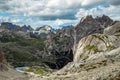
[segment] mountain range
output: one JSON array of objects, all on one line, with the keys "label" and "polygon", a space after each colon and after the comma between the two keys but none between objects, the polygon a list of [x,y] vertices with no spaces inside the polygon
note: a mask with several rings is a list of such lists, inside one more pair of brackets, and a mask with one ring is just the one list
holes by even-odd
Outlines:
[{"label": "mountain range", "polygon": [[[43,75],[47,73],[50,73],[48,76],[42,77],[34,77],[30,79],[33,80],[59,80],[57,79],[64,80],[115,80],[113,79],[118,80],[120,79],[119,75],[120,69],[119,64],[120,66],[120,56],[119,54],[120,50],[119,45],[120,47],[119,39],[120,41],[120,22],[118,21],[114,21],[104,14],[102,17],[98,17],[94,18],[90,15],[83,17],[76,26],[65,26],[61,29],[56,30],[51,27],[52,26],[46,25],[45,25],[35,30],[33,29],[29,26],[23,26],[21,27],[8,22],[5,22],[1,23],[0,30],[0,46],[3,51],[7,61],[9,64],[15,67],[22,66],[31,66],[30,71],[37,73],[39,72],[35,72],[40,70],[40,75]],[[51,68],[53,73],[51,74]],[[55,73],[54,70],[58,70]],[[1,53],[0,56],[1,58]]]}]

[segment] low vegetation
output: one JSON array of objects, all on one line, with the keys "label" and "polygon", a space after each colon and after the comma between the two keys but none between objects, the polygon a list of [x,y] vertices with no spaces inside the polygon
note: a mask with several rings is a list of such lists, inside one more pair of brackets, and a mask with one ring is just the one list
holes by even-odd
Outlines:
[{"label": "low vegetation", "polygon": [[36,57],[37,50],[39,53],[39,51],[43,51],[46,47],[45,43],[45,39],[43,38],[29,39],[31,40],[27,39],[17,38],[16,37],[8,36],[3,36],[1,37],[0,38],[0,48],[2,48],[2,50],[7,54],[5,54],[7,61],[16,67],[16,66],[20,66],[29,65],[27,64],[31,65],[35,62],[37,64],[40,62],[44,62],[44,59],[41,59],[39,55],[39,57]]},{"label": "low vegetation", "polygon": [[88,45],[84,47],[84,50],[94,51],[95,52],[93,53],[102,52],[98,50],[97,46],[92,45]]},{"label": "low vegetation", "polygon": [[32,73],[37,74],[43,76],[44,76],[50,73],[51,73],[52,70],[51,70],[44,66],[43,67],[37,66],[34,66],[30,67],[30,68],[25,70],[25,72],[34,72]]}]

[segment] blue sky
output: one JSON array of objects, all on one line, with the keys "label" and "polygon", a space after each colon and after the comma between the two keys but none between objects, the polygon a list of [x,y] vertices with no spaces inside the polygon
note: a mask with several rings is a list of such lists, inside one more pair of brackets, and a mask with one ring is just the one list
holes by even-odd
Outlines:
[{"label": "blue sky", "polygon": [[103,14],[107,15],[111,18],[115,20],[120,20],[120,0],[0,0],[0,22],[11,22],[15,24],[24,25],[30,25],[34,28],[39,27],[43,25],[49,25],[55,28],[61,28],[58,26],[63,25],[67,25],[65,24],[72,25],[70,24],[75,25],[79,22],[81,18],[87,15],[93,15],[93,17],[100,16],[104,15]]}]

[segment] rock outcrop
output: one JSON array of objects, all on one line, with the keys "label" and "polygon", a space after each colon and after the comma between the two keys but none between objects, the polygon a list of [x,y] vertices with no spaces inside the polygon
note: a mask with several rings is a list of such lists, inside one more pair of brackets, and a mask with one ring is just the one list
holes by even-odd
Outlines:
[{"label": "rock outcrop", "polygon": [[109,27],[104,30],[104,34],[94,34],[87,37],[81,39],[78,45],[77,50],[75,54],[74,60],[75,62],[77,61],[81,61],[76,59],[79,59],[83,60],[87,54],[88,57],[93,54],[104,52],[106,52],[116,48],[120,47],[120,41],[119,43],[120,39],[120,24],[119,22],[115,24],[114,25]]},{"label": "rock outcrop", "polygon": [[76,51],[74,55],[74,61],[70,63],[62,69],[61,70],[50,75],[46,77],[40,78],[37,79],[46,80],[59,80],[57,79],[66,80],[120,80],[120,22],[118,22],[113,25],[112,25],[105,29],[103,34],[93,34],[83,38],[79,41]]},{"label": "rock outcrop", "polygon": [[8,69],[8,65],[6,61],[2,51],[0,49],[0,71],[7,71]]}]

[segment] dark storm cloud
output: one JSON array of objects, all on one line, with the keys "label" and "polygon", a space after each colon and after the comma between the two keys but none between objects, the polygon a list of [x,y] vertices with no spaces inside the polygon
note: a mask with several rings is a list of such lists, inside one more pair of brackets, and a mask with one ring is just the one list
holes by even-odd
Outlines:
[{"label": "dark storm cloud", "polygon": [[111,0],[111,5],[120,5],[120,0]]}]

